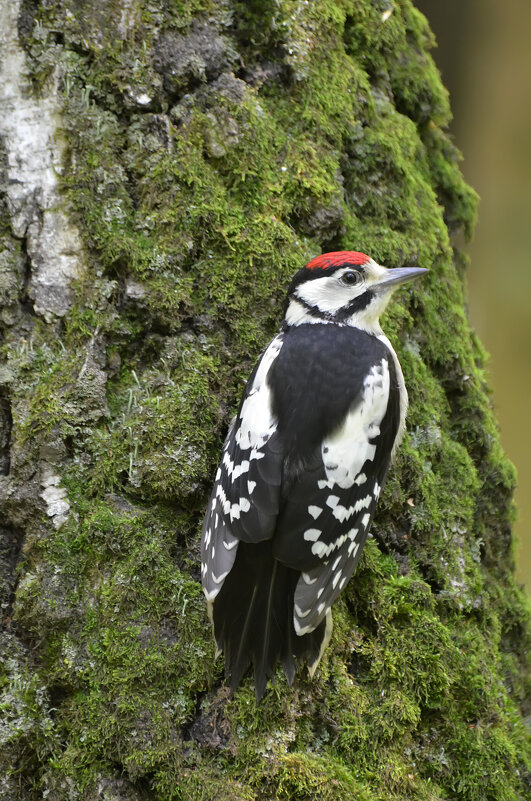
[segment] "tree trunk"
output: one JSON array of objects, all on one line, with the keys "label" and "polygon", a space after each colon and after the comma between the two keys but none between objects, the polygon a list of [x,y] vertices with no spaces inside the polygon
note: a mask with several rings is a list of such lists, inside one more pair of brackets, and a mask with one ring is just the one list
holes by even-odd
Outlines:
[{"label": "tree trunk", "polygon": [[[458,244],[473,228],[476,199],[459,174],[459,156],[444,130],[450,116],[448,100],[427,49],[434,44],[425,20],[407,0],[177,1],[0,0],[1,86],[0,323],[4,337],[0,363],[0,568],[2,613],[0,691],[0,785],[5,799],[124,799],[416,799],[517,800],[525,797],[524,733],[527,623],[524,601],[514,582],[511,543],[513,471],[501,452],[483,372],[485,354],[466,323],[463,276],[466,259]],[[279,325],[285,288],[292,273],[321,250],[360,249],[390,267],[416,265],[431,268],[423,283],[403,292],[383,322],[403,365],[411,403],[406,437],[392,471],[360,567],[334,611],[334,637],[313,681],[301,670],[291,689],[280,672],[257,706],[250,676],[231,698],[214,650],[199,581],[198,531],[224,434],[254,360]]]}]

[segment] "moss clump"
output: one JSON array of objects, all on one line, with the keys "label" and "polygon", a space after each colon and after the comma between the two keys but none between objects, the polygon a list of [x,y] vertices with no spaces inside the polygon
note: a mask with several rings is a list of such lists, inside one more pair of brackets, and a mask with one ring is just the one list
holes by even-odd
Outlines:
[{"label": "moss clump", "polygon": [[[513,581],[510,530],[514,473],[501,452],[483,374],[484,354],[465,322],[462,277],[464,257],[452,247],[452,235],[474,227],[476,197],[460,176],[457,153],[444,129],[450,115],[447,96],[427,50],[433,43],[425,19],[405,0],[393,4],[348,0],[256,2],[112,3],[104,7],[58,2],[24,7],[23,35],[37,91],[56,62],[60,64],[66,158],[63,175],[65,202],[83,234],[87,254],[86,275],[72,288],[75,300],[64,320],[45,324],[18,305],[1,349],[12,418],[10,476],[0,484],[11,525],[27,530],[12,616],[30,654],[11,637],[0,679],[5,708],[6,777],[10,797],[169,799],[328,798],[515,801],[525,795],[526,606]],[[280,675],[258,708],[249,678],[231,699],[222,685],[222,663],[216,663],[198,580],[198,529],[223,436],[253,362],[278,326],[286,283],[303,262],[323,249],[362,249],[389,266],[417,264],[431,269],[423,284],[402,292],[383,322],[400,356],[411,398],[408,433],[397,459],[359,568],[335,613],[335,635],[315,679],[300,675],[291,689]],[[39,477],[54,468],[71,508],[62,526],[48,518]],[[2,298],[14,306],[21,254],[3,222]]]},{"label": "moss clump", "polygon": [[[109,754],[119,755],[129,776],[135,778],[172,756],[181,728],[194,713],[196,694],[207,689],[213,664],[213,646],[204,619],[203,598],[198,584],[177,568],[177,562],[188,560],[174,544],[173,529],[158,516],[143,512],[114,495],[106,502],[88,503],[72,484],[69,489],[78,521],[65,526],[38,549],[46,566],[56,565],[52,573],[47,567],[38,575],[27,573],[18,590],[15,614],[29,635],[45,638],[41,655],[49,686],[60,701],[62,712],[51,730],[65,745],[54,753],[54,767],[62,776],[75,775],[81,786],[89,785],[108,764]],[[154,582],[159,589],[153,594]]]},{"label": "moss clump", "polygon": [[219,428],[222,417],[218,396],[219,355],[212,342],[202,335],[196,336],[191,333],[177,338],[169,337],[150,345],[162,347],[158,361],[143,371],[132,361],[108,393],[113,410],[113,422],[94,432],[91,446],[103,469],[95,474],[90,468],[86,476],[94,490],[120,487],[125,480],[142,496],[185,501],[197,494],[212,468],[209,449]]}]

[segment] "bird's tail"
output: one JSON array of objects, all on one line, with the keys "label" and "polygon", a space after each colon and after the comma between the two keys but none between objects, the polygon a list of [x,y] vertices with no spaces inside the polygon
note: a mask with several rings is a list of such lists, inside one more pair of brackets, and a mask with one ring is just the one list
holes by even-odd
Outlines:
[{"label": "bird's tail", "polygon": [[293,681],[297,661],[307,661],[311,671],[316,667],[329,636],[330,621],[324,620],[314,631],[299,637],[294,631],[293,614],[294,592],[300,573],[282,564],[273,558],[271,541],[255,544],[239,543],[236,558],[233,566],[213,604],[213,622],[216,642],[225,655],[226,672],[229,676],[232,689],[236,688],[250,664],[254,667],[256,698],[260,700],[265,690],[267,680],[272,677],[277,660],[281,660],[289,683]]}]

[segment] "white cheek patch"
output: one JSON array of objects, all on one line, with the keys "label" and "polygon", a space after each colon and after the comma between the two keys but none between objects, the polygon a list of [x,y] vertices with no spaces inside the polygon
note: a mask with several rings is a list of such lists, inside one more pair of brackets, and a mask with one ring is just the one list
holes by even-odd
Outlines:
[{"label": "white cheek patch", "polygon": [[336,484],[343,489],[349,488],[355,483],[361,483],[357,479],[365,462],[374,460],[376,446],[370,441],[380,433],[380,426],[387,409],[390,387],[389,369],[387,361],[384,357],[379,365],[374,365],[364,382],[361,401],[350,411],[340,428],[322,442],[322,456],[328,483]]},{"label": "white cheek patch", "polygon": [[295,326],[305,324],[329,324],[330,321],[319,316],[312,315],[302,303],[296,300],[290,300],[287,311],[286,312],[285,319],[288,325]]},{"label": "white cheek patch", "polygon": [[367,287],[364,283],[350,287],[339,282],[339,277],[341,273],[336,274],[305,282],[296,288],[295,295],[310,306],[316,307],[323,312],[333,312],[347,305],[353,300],[365,292]]}]

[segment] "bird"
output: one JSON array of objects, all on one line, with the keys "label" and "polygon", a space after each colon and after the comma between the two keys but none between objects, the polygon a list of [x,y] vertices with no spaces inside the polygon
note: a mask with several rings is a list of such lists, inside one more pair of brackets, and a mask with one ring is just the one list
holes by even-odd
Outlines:
[{"label": "bird", "polygon": [[201,541],[201,578],[218,654],[224,652],[226,676],[234,692],[251,665],[254,671],[254,689],[259,702],[280,661],[291,686],[299,665],[306,663],[312,678],[332,634],[332,606],[352,576],[359,561],[390,464],[405,431],[408,398],[400,362],[378,319],[399,286],[429,272],[421,267],[386,268],[361,251],[336,251],[314,257],[294,275],[288,288],[281,329],[263,351],[246,384],[238,410],[230,426],[203,523]]}]

